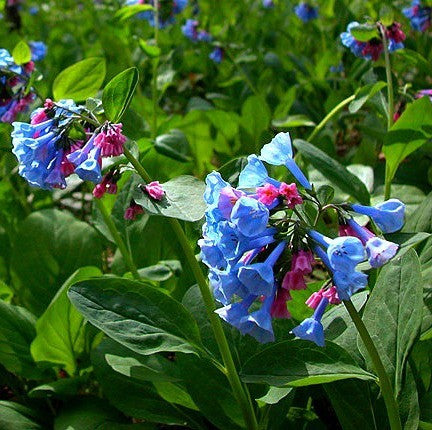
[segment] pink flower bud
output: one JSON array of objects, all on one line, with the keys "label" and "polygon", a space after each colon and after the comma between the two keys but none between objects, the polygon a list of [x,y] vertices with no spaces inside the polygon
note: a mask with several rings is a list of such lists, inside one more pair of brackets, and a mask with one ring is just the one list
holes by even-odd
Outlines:
[{"label": "pink flower bud", "polygon": [[164,191],[162,187],[158,181],[154,181],[152,182],[151,182],[145,186],[145,190],[151,198],[156,199],[154,200],[160,201],[162,200],[164,195]]},{"label": "pink flower bud", "polygon": [[277,199],[279,195],[279,191],[277,187],[269,183],[268,183],[263,186],[256,189],[256,192],[258,196],[258,200],[264,204],[268,206],[269,206]]}]

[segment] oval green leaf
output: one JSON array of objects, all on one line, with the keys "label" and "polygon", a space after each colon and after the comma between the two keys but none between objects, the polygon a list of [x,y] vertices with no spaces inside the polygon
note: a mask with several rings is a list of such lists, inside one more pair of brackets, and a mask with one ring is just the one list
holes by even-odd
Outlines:
[{"label": "oval green leaf", "polygon": [[88,58],[72,65],[61,72],[56,78],[53,85],[53,95],[55,100],[70,98],[76,101],[81,101],[86,99],[86,98],[95,96],[102,84],[105,78],[106,68],[106,64],[104,58],[94,57],[92,58]]},{"label": "oval green leaf", "polygon": [[131,101],[139,79],[139,74],[137,68],[133,67],[124,71],[117,75],[108,83],[103,92],[102,98],[102,102],[106,117],[113,122],[118,122],[126,111]]}]

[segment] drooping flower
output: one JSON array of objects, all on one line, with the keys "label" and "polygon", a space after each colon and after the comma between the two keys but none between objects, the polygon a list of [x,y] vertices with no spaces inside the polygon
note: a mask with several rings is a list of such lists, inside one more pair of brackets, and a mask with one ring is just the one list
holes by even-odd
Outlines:
[{"label": "drooping flower", "polygon": [[291,139],[289,133],[284,133],[280,132],[274,137],[271,142],[263,146],[261,150],[260,159],[272,165],[280,166],[284,164],[294,177],[305,189],[312,189],[311,185],[294,160]]},{"label": "drooping flower", "polygon": [[[380,31],[376,27],[376,35],[366,42],[357,40],[352,34],[352,30],[361,25],[357,22],[350,22],[347,27],[347,31],[342,33],[340,37],[343,45],[350,49],[355,56],[370,60],[377,61],[384,50],[384,47]],[[385,29],[385,33],[388,40],[388,48],[389,52],[393,52],[404,47],[403,42],[405,39],[405,35],[401,28],[400,23],[395,22],[386,28]]]},{"label": "drooping flower", "polygon": [[102,198],[105,193],[112,194],[117,194],[117,182],[120,178],[120,174],[115,170],[110,170],[102,179],[102,181],[98,184],[97,184],[93,190],[93,196],[96,198]]},{"label": "drooping flower", "polygon": [[405,205],[397,199],[390,199],[378,204],[373,207],[356,204],[349,205],[351,210],[357,213],[369,216],[377,225],[383,233],[392,233],[401,229],[404,223],[405,215]]},{"label": "drooping flower", "polygon": [[224,55],[224,51],[222,47],[215,47],[213,51],[209,54],[209,58],[214,62],[217,64],[219,64],[223,61]]},{"label": "drooping flower", "polygon": [[159,181],[153,181],[143,187],[145,190],[151,198],[155,200],[160,201],[162,200],[165,194],[165,193]]},{"label": "drooping flower", "polygon": [[267,9],[272,8],[274,7],[274,3],[273,0],[262,0],[262,6]]},{"label": "drooping flower", "polygon": [[367,252],[369,262],[372,267],[377,268],[382,266],[395,256],[398,250],[399,246],[394,243],[378,237],[368,230],[359,225],[359,224],[352,219],[348,220],[348,224],[364,244]]},{"label": "drooping flower", "polygon": [[198,20],[188,19],[184,25],[182,27],[182,31],[185,36],[189,39],[195,42],[198,41],[198,28],[199,24]]},{"label": "drooping flower", "polygon": [[299,19],[300,18],[305,23],[311,20],[318,18],[318,8],[312,6],[306,2],[300,2],[294,9],[295,13]]},{"label": "drooping flower", "polygon": [[323,297],[320,302],[315,311],[312,317],[306,319],[298,326],[293,329],[292,333],[300,339],[309,340],[313,342],[317,345],[323,347],[325,346],[324,329],[321,320],[324,313],[329,302],[327,298]]},{"label": "drooping flower", "polygon": [[118,156],[123,154],[123,146],[126,141],[126,137],[122,133],[122,123],[114,124],[107,121],[100,129],[98,133],[95,137],[95,145],[101,149],[101,156],[104,157]]},{"label": "drooping flower", "polygon": [[423,6],[422,1],[420,0],[413,0],[410,7],[402,9],[403,14],[410,20],[411,26],[414,30],[424,32],[430,27],[431,23],[432,8],[429,6]]},{"label": "drooping flower", "polygon": [[129,220],[135,220],[137,216],[143,213],[144,213],[144,209],[138,204],[133,200],[132,199],[129,206],[126,210],[124,214],[124,219]]}]

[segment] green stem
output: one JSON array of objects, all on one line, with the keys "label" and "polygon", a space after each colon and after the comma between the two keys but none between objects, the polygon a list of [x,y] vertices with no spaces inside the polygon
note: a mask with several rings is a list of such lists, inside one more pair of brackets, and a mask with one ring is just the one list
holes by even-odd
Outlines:
[{"label": "green stem", "polygon": [[375,345],[363,321],[351,301],[343,301],[345,306],[359,333],[362,340],[367,350],[379,379],[379,383],[386,408],[391,430],[402,430],[402,427],[399,414],[397,402],[394,396],[392,386],[390,381]]},{"label": "green stem", "polygon": [[324,118],[314,129],[307,139],[310,143],[324,127],[334,116],[348,104],[355,99],[355,95],[352,95],[342,101],[329,112]]},{"label": "green stem", "polygon": [[[388,106],[388,130],[392,127],[393,123],[394,111],[394,97],[392,76],[391,69],[391,64],[389,52],[388,47],[388,42],[385,29],[381,24],[380,29],[383,41],[386,75],[387,84]],[[391,185],[392,177],[390,176],[388,164],[386,159],[385,187],[385,200],[389,199],[391,195]]]},{"label": "green stem", "polygon": [[[238,374],[220,319],[214,311],[215,307],[214,301],[205,276],[199,264],[184,232],[178,220],[173,218],[166,218],[175,234],[180,246],[196,280],[202,296],[205,306],[225,367],[225,372],[237,401],[241,409],[246,425],[249,430],[258,430],[258,425],[251,399],[246,387],[243,386]],[[137,159],[124,147],[124,154],[136,170],[139,175],[147,182],[151,182],[151,177]]]},{"label": "green stem", "polygon": [[99,210],[102,215],[104,222],[108,228],[111,234],[113,239],[117,246],[123,258],[126,265],[133,276],[137,280],[142,280],[133,261],[131,254],[127,248],[125,243],[122,238],[106,208],[101,199],[95,198],[94,200]]},{"label": "green stem", "polygon": [[[152,139],[155,140],[157,136],[157,131],[158,127],[157,123],[158,107],[158,99],[157,78],[159,62],[159,57],[153,59],[152,64],[152,96],[153,106],[152,125],[151,129],[152,135]],[[154,30],[155,44],[158,48],[159,30],[159,0],[154,0]]]}]

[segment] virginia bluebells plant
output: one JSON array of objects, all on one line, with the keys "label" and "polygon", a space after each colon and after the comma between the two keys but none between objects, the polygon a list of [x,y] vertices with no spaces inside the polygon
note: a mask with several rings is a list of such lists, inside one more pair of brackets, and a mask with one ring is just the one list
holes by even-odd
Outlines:
[{"label": "virginia bluebells plant", "polygon": [[414,30],[422,32],[426,31],[431,25],[432,7],[423,5],[421,0],[413,0],[410,7],[402,9],[403,14],[409,19],[411,26]]},{"label": "virginia bluebells plant", "polygon": [[[19,173],[33,186],[44,189],[61,188],[66,188],[66,178],[74,173],[83,180],[87,180],[97,184],[102,181],[101,165],[103,157],[117,156],[123,153],[123,145],[126,139],[122,132],[122,124],[114,124],[107,122],[97,127],[93,124],[88,122],[83,114],[87,113],[84,107],[78,106],[71,100],[62,100],[55,103],[48,99],[42,108],[36,109],[31,115],[31,123],[14,122],[12,136],[13,152],[19,161]],[[104,184],[105,190],[101,187],[95,194],[100,194],[108,189],[114,191],[111,181],[106,180]],[[76,137],[76,127],[81,127],[82,132],[80,137]]]},{"label": "virginia bluebells plant", "polygon": [[[209,278],[215,299],[223,305],[216,311],[221,318],[244,334],[249,334],[262,343],[274,340],[272,322],[273,318],[291,318],[287,305],[293,291],[306,289],[316,266],[324,265],[330,276],[329,280],[305,302],[315,313],[293,329],[292,333],[300,338],[312,341],[324,347],[324,331],[321,319],[327,307],[350,299],[357,291],[366,287],[368,276],[359,269],[359,264],[368,262],[371,268],[381,267],[397,254],[398,246],[357,223],[352,216],[357,212],[366,215],[385,233],[397,231],[403,226],[405,206],[398,200],[392,199],[372,207],[354,204],[335,204],[324,206],[319,202],[314,188],[295,161],[289,133],[279,133],[268,144],[264,145],[259,155],[250,155],[245,166],[240,173],[237,188],[225,181],[218,172],[212,172],[207,177],[204,197],[207,207],[203,229],[203,238],[199,241],[202,262],[209,267]],[[319,232],[315,224],[308,220],[305,202],[316,206],[319,213],[328,209],[336,210],[340,221],[339,235],[334,238]],[[288,183],[270,177],[268,165],[285,166],[296,182]]]},{"label": "virginia bluebells plant", "polygon": [[[370,29],[371,33],[376,33],[367,41],[358,41],[352,33],[355,28],[361,27],[359,23],[354,21],[348,24],[347,31],[342,33],[340,37],[343,45],[350,49],[355,56],[370,60],[377,61],[384,50],[383,42],[379,28],[382,24],[379,23],[375,25],[374,24],[368,25]],[[406,37],[399,23],[395,22],[384,29],[388,43],[388,47],[389,53],[404,48],[403,42]]]},{"label": "virginia bluebells plant", "polygon": [[0,122],[6,122],[10,123],[14,121],[19,113],[27,110],[29,106],[36,98],[33,88],[28,88],[27,84],[35,67],[33,60],[21,66],[16,64],[10,53],[5,49],[0,49]]}]

